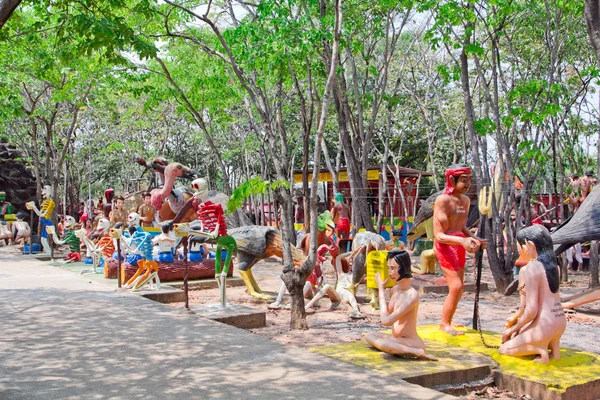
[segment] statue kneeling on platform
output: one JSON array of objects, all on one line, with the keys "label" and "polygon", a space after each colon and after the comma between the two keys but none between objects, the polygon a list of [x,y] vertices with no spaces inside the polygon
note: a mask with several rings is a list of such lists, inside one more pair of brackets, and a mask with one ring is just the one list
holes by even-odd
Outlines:
[{"label": "statue kneeling on platform", "polygon": [[388,253],[388,264],[390,279],[396,279],[396,284],[391,290],[389,305],[386,304],[385,291],[387,281],[382,281],[379,272],[375,276],[379,291],[380,313],[381,321],[384,326],[392,326],[392,335],[379,332],[370,332],[363,336],[363,340],[372,346],[386,353],[404,356],[415,356],[422,359],[437,360],[434,356],[426,354],[424,341],[419,337],[416,328],[419,299],[419,294],[411,285],[412,276],[411,271],[411,259],[409,253],[403,250],[393,250]]},{"label": "statue kneeling on platform", "polygon": [[557,361],[560,357],[560,348],[559,341],[566,328],[566,318],[561,304],[559,292],[559,271],[553,249],[553,242],[547,229],[542,225],[534,225],[517,232],[517,244],[520,256],[519,261],[528,262],[525,266],[521,268],[519,275],[519,290],[521,298],[521,305],[519,311],[513,316],[508,319],[499,352],[506,355],[515,356],[539,355],[533,360],[547,364],[551,358]]}]

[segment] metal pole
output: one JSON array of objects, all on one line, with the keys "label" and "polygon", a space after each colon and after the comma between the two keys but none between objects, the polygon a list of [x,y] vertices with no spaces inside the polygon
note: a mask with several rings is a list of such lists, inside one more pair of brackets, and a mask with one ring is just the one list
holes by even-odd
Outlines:
[{"label": "metal pole", "polygon": [[117,255],[118,267],[117,276],[118,284],[118,288],[121,288],[122,286],[121,271],[122,264],[121,263],[121,252],[120,239],[117,239]]},{"label": "metal pole", "polygon": [[[473,329],[478,329],[477,317],[478,313],[478,302],[481,284],[482,264],[483,253],[483,249],[480,247],[476,255],[476,267],[477,271],[476,284],[476,300],[474,303],[473,317],[472,320],[473,325]],[[485,239],[485,221],[486,215],[480,214],[480,224],[478,231],[478,235],[480,239]]]}]

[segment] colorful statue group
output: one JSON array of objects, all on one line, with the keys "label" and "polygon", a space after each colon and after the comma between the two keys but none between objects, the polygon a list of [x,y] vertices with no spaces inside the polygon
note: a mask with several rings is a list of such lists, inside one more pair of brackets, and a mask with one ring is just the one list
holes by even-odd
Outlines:
[{"label": "colorful statue group", "polygon": [[[82,240],[87,249],[86,259],[92,259],[92,272],[97,273],[110,258],[118,259],[117,249],[122,248],[126,263],[139,267],[123,287],[138,291],[148,284],[153,288],[160,288],[159,263],[171,263],[175,261],[174,247],[177,240],[171,231],[180,237],[201,238],[193,244],[190,260],[195,262],[205,241],[216,244],[215,275],[220,291],[220,307],[227,308],[226,281],[233,253],[237,252],[239,272],[252,296],[264,299],[272,298],[260,290],[250,268],[258,261],[270,256],[283,257],[281,233],[272,227],[255,226],[227,229],[222,206],[209,200],[207,181],[201,178],[192,181],[193,195],[173,190],[174,178],[196,172],[176,163],[161,167],[165,177],[165,186],[152,192],[150,197],[155,206],[143,208],[145,214],[159,209],[161,219],[169,216],[174,219],[161,225],[161,233],[153,239],[140,225],[140,215],[136,212],[127,214],[128,231],[124,232],[119,223],[111,230],[107,218],[99,219],[96,232],[100,237],[96,244],[86,236],[83,229],[75,231],[75,218],[65,217],[65,237],[60,241],[50,219],[55,206],[51,186],[45,186],[42,193],[44,199],[39,209],[32,202],[26,205],[39,216],[42,227],[42,245],[47,254],[51,253],[47,235],[51,235],[56,245],[68,245],[70,252],[64,262],[80,261],[79,249]],[[432,360],[437,359],[426,353],[425,344],[416,331],[419,297],[418,293],[411,285],[413,268],[408,252],[402,249],[386,250],[386,244],[381,236],[368,232],[354,234],[351,250],[342,252],[333,237],[334,227],[339,240],[348,240],[350,229],[350,210],[338,192],[335,207],[319,216],[317,263],[305,286],[306,312],[311,313],[316,302],[327,295],[334,307],[341,304],[350,305],[350,318],[363,318],[355,296],[356,288],[366,275],[373,308],[379,309],[382,325],[392,327],[391,335],[375,332],[364,335],[363,340],[383,352]],[[519,275],[521,306],[518,312],[507,321],[499,353],[516,356],[536,354],[538,361],[546,363],[560,357],[559,340],[567,325],[558,294],[558,273],[550,233],[541,225],[535,225],[518,232],[520,261],[525,264]],[[438,260],[450,291],[443,304],[440,331],[453,335],[461,335],[452,320],[463,292],[466,254],[485,248],[485,240],[475,237],[467,227],[470,201],[466,194],[471,185],[471,169],[465,165],[452,165],[445,171],[446,189],[434,199],[432,220],[433,256]],[[336,275],[335,285],[324,282],[321,266],[327,252],[331,253]],[[292,246],[294,263],[299,266],[307,256],[309,243],[305,237],[298,249]],[[13,225],[18,239],[25,240],[31,233],[22,216]],[[286,287],[282,285],[278,299],[270,308],[280,307]],[[122,206],[111,212],[113,218],[119,217]],[[144,215],[145,223],[150,223],[152,215]],[[391,288],[389,300],[385,296],[385,288]],[[153,256],[153,247],[158,246],[158,255]]]},{"label": "colorful statue group", "polygon": [[[541,225],[535,225],[518,231],[517,238],[520,257],[519,262],[525,265],[519,275],[519,291],[521,295],[521,306],[517,313],[508,319],[499,352],[506,355],[516,356],[537,355],[535,361],[549,363],[550,359],[558,360],[560,356],[560,339],[566,327],[566,320],[559,296],[559,274],[551,236],[547,229]],[[466,252],[472,253],[486,246],[486,241],[474,236],[466,227],[470,201],[465,195],[471,184],[471,170],[465,165],[452,165],[446,171],[446,189],[435,201],[433,212],[434,250],[448,284],[449,292],[444,303],[440,331],[453,335],[465,334],[456,330],[452,320],[463,291]],[[392,335],[375,332],[364,335],[363,340],[383,352],[436,360],[426,353],[423,341],[417,334],[416,325],[419,296],[411,286],[411,262],[408,253],[399,250],[388,252],[389,277],[396,280],[387,305],[384,292],[387,280],[382,280],[378,272],[376,278],[379,291],[380,310],[382,325],[392,326]]]}]

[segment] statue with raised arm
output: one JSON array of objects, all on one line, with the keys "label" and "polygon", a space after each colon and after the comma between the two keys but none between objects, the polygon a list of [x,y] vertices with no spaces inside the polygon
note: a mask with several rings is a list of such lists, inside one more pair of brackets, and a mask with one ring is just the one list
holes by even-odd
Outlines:
[{"label": "statue with raised arm", "polygon": [[46,227],[47,233],[52,236],[54,243],[58,245],[62,245],[66,244],[69,246],[70,252],[67,256],[62,262],[68,263],[73,262],[77,262],[81,261],[80,247],[81,243],[80,239],[75,235],[74,227],[76,222],[74,217],[70,216],[66,216],[64,226],[64,235],[63,240],[59,240],[56,233],[54,226],[50,226]]},{"label": "statue with raised arm", "polygon": [[33,210],[40,219],[39,222],[41,226],[41,243],[47,255],[51,255],[51,249],[48,240],[48,234],[46,227],[53,225],[51,220],[54,209],[56,205],[52,199],[53,193],[53,188],[49,185],[45,185],[42,190],[41,194],[44,199],[41,204],[40,209],[38,209],[33,201],[26,203],[26,208],[29,210]]},{"label": "statue with raised arm", "polygon": [[443,193],[435,199],[433,214],[434,250],[448,284],[449,292],[442,309],[442,316],[439,330],[454,335],[460,335],[464,333],[453,329],[452,319],[462,295],[464,287],[464,271],[466,259],[466,252],[473,253],[481,247],[485,248],[485,241],[474,236],[466,226],[469,211],[470,199],[466,195],[471,185],[472,177],[470,168],[463,164],[456,164],[448,167],[445,172],[446,186]]},{"label": "statue with raised arm", "polygon": [[416,329],[419,300],[419,294],[411,285],[412,278],[411,267],[411,258],[406,250],[393,250],[387,253],[390,279],[396,280],[396,284],[391,290],[389,305],[386,301],[385,289],[388,278],[383,282],[378,271],[375,277],[379,292],[380,311],[381,323],[385,326],[392,326],[392,335],[380,332],[370,332],[363,336],[364,341],[383,352],[403,356],[415,356],[419,358],[430,360],[437,360],[437,358],[427,354],[424,342],[418,334]]},{"label": "statue with raised arm", "polygon": [[542,225],[534,225],[521,230],[517,234],[517,244],[519,251],[519,261],[527,264],[519,270],[519,290],[521,298],[521,306],[517,313],[508,319],[499,352],[506,355],[515,356],[538,355],[534,361],[548,364],[550,359],[560,360],[560,338],[566,329],[566,318],[561,303],[559,292],[559,272],[554,252],[552,239],[548,230]]}]

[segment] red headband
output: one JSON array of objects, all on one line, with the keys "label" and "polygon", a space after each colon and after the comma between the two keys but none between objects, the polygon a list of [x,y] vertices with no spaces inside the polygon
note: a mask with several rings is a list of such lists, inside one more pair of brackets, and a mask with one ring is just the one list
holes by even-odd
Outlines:
[{"label": "red headband", "polygon": [[445,179],[446,185],[443,193],[451,195],[454,191],[454,186],[451,184],[450,177],[455,177],[463,175],[471,175],[471,169],[468,167],[462,167],[460,168],[450,169],[446,169],[445,174]]}]

